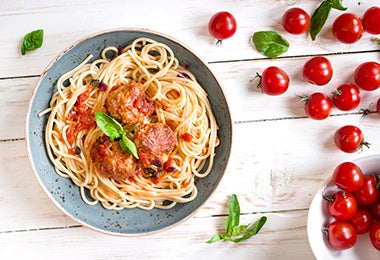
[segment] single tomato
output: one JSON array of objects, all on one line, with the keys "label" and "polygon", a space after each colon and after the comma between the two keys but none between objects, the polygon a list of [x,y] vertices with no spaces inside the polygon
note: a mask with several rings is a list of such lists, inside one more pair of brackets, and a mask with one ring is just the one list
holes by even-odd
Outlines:
[{"label": "single tomato", "polygon": [[365,11],[365,12],[362,18],[362,22],[364,30],[369,33],[372,34],[380,34],[380,7],[376,6],[374,6],[369,8]]},{"label": "single tomato", "polygon": [[327,202],[327,209],[331,216],[338,220],[348,220],[350,219],[356,214],[358,206],[355,197],[350,192],[341,190],[336,192],[332,195],[325,195],[324,198]]},{"label": "single tomato", "polygon": [[354,79],[357,86],[364,90],[369,91],[375,90],[379,88],[380,86],[380,64],[376,62],[372,61],[368,61],[370,62],[365,62],[361,64],[355,69],[354,74]]},{"label": "single tomato", "polygon": [[379,190],[377,189],[378,183],[377,179],[372,175],[364,175],[364,181],[362,185],[358,190],[353,193],[356,199],[357,203],[361,204],[362,205],[369,205],[375,203],[376,201],[379,197]]},{"label": "single tomato", "polygon": [[370,240],[373,246],[378,250],[380,250],[380,221],[377,221],[373,223],[370,229]]},{"label": "single tomato", "polygon": [[296,7],[290,9],[285,12],[282,18],[282,25],[286,31],[292,34],[300,34],[305,32],[308,30],[310,23],[310,17],[308,13],[304,10],[300,8]]},{"label": "single tomato", "polygon": [[343,111],[347,111],[355,109],[359,104],[361,99],[360,96],[360,92],[358,88],[354,85],[350,83],[345,83],[341,85],[333,92],[332,103],[339,109]]},{"label": "single tomato", "polygon": [[352,192],[353,192],[359,189],[362,185],[364,181],[364,177],[362,172],[359,166],[352,162],[344,162],[340,164],[334,169],[333,176],[333,180],[336,185],[341,188],[347,191]]},{"label": "single tomato", "polygon": [[371,213],[371,214],[375,220],[380,220],[380,195],[378,195],[378,198],[374,203],[370,204],[369,208]]},{"label": "single tomato", "polygon": [[331,100],[328,96],[323,93],[317,92],[315,92],[309,96],[303,97],[301,97],[302,99],[305,103],[305,107],[304,107],[306,115],[311,118],[317,120],[322,120],[326,118],[330,115],[332,108],[332,104]]},{"label": "single tomato", "polygon": [[348,249],[354,246],[357,240],[357,233],[355,229],[352,224],[346,221],[342,221],[338,220],[333,222],[328,225],[327,229],[324,229],[328,235],[328,241],[331,246],[335,249],[339,250],[343,250]]},{"label": "single tomato", "polygon": [[289,85],[289,77],[287,73],[283,70],[280,68],[273,66],[272,66],[265,69],[262,74],[259,86],[260,86],[263,92],[269,95],[278,95],[282,94],[288,89]]},{"label": "single tomato", "polygon": [[336,130],[334,137],[334,141],[336,146],[342,151],[348,153],[352,153],[357,151],[363,148],[363,146],[369,147],[369,143],[364,140],[364,136],[360,128],[357,127],[352,125],[346,125]]},{"label": "single tomato", "polygon": [[331,80],[333,73],[333,68],[331,62],[326,58],[322,56],[317,56],[312,58],[305,63],[303,67],[303,75],[304,79],[305,79],[312,84],[321,86],[326,84]]},{"label": "single tomato", "polygon": [[349,44],[356,42],[362,37],[363,31],[363,27],[361,19],[359,17],[352,13],[344,13],[336,18],[333,24],[332,29],[333,35],[340,41],[344,43]]},{"label": "single tomato", "polygon": [[359,234],[363,234],[369,231],[373,221],[373,218],[369,210],[364,208],[359,208],[357,211],[357,212],[349,221],[354,227],[358,235]]},{"label": "single tomato", "polygon": [[228,39],[234,35],[237,29],[237,23],[235,18],[231,13],[224,11],[214,14],[210,19],[208,25],[208,30],[211,35],[216,39],[218,40],[217,44],[221,44],[222,40]]}]

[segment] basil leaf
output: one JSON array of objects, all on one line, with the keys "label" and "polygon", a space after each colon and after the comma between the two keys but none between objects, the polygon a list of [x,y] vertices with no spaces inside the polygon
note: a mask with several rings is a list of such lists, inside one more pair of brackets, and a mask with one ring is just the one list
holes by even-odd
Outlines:
[{"label": "basil leaf", "polygon": [[41,47],[43,42],[43,30],[41,29],[37,30],[36,30],[29,33],[24,36],[23,41],[21,47],[21,54],[25,56],[26,52],[34,50]]},{"label": "basil leaf", "polygon": [[224,240],[224,236],[220,234],[217,234],[215,235],[210,239],[206,242],[208,243],[214,243],[219,241]]},{"label": "basil leaf", "polygon": [[234,228],[239,225],[240,217],[240,206],[236,195],[234,194],[232,194],[229,200],[229,213],[228,217],[226,221],[226,227],[225,225],[226,230],[226,234],[230,236],[232,235],[233,231]]},{"label": "basil leaf", "polygon": [[96,112],[95,115],[95,119],[98,126],[103,132],[105,134],[109,137],[110,137],[111,141],[112,141],[119,138],[123,135],[124,130],[120,124],[113,118],[102,112]]},{"label": "basil leaf", "polygon": [[319,6],[314,12],[311,17],[309,31],[312,40],[314,41],[319,33],[323,27],[329,15],[330,11],[332,7],[329,1],[323,1]]},{"label": "basil leaf", "polygon": [[311,17],[309,31],[310,36],[313,41],[317,38],[316,37],[322,29],[327,19],[332,8],[335,9],[343,11],[347,9],[347,8],[343,6],[342,1],[343,0],[324,0],[313,13]]},{"label": "basil leaf", "polygon": [[242,237],[234,239],[231,240],[235,243],[237,243],[246,240],[253,236],[257,234],[267,221],[267,217],[263,216],[261,218],[249,226]]},{"label": "basil leaf", "polygon": [[343,11],[347,10],[347,8],[343,6],[342,0],[330,0],[332,8]]},{"label": "basil leaf", "polygon": [[136,146],[133,141],[132,141],[126,137],[125,133],[121,135],[121,140],[120,138],[119,143],[123,151],[127,152],[137,159],[139,159]]},{"label": "basil leaf", "polygon": [[252,37],[252,41],[258,51],[264,55],[270,58],[274,59],[276,58],[287,51],[289,46],[289,42],[276,32],[274,31],[259,31],[254,33]]},{"label": "basil leaf", "polygon": [[236,226],[233,228],[232,235],[233,236],[238,236],[242,234],[247,228],[249,226],[245,225],[238,225],[240,226]]}]

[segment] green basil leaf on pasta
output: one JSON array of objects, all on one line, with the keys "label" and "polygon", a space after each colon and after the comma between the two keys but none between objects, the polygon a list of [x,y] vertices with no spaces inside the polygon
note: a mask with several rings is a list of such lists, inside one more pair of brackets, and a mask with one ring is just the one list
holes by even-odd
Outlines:
[{"label": "green basil leaf on pasta", "polygon": [[95,115],[95,119],[98,126],[103,132],[105,134],[109,137],[110,137],[111,141],[112,141],[121,137],[124,131],[124,130],[120,124],[113,118],[102,112],[96,112]]},{"label": "green basil leaf on pasta", "polygon": [[43,42],[43,37],[44,33],[42,29],[38,29],[40,30],[36,30],[29,33],[24,36],[23,41],[21,47],[21,54],[25,56],[26,52],[34,50],[41,47]]},{"label": "green basil leaf on pasta", "polygon": [[226,221],[226,234],[228,235],[232,235],[233,231],[234,228],[239,225],[240,219],[240,206],[236,195],[234,194],[232,194],[229,200],[229,213],[228,217]]},{"label": "green basil leaf on pasta", "polygon": [[254,33],[252,37],[252,41],[258,51],[264,55],[270,58],[274,59],[276,58],[287,51],[289,47],[289,42],[276,32],[274,31],[259,31]]},{"label": "green basil leaf on pasta", "polygon": [[125,134],[124,133],[121,137],[121,139],[119,141],[121,147],[124,152],[127,152],[137,159],[139,159],[136,146],[134,143],[134,142],[127,138]]},{"label": "green basil leaf on pasta", "polygon": [[232,241],[235,243],[237,243],[246,240],[255,235],[259,232],[266,222],[267,221],[267,217],[266,216],[262,216],[262,217],[253,223],[249,226],[241,237],[233,239]]}]

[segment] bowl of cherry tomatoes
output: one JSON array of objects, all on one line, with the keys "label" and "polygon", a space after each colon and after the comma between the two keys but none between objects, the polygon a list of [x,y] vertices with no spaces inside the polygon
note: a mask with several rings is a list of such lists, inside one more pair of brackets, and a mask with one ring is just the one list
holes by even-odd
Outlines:
[{"label": "bowl of cherry tomatoes", "polygon": [[356,160],[343,162],[339,164],[332,170],[331,177],[324,183],[322,187],[315,195],[310,205],[307,222],[307,230],[309,243],[314,255],[318,259],[333,259],[337,258],[346,259],[380,259],[380,155],[371,155],[373,156],[363,157]]}]

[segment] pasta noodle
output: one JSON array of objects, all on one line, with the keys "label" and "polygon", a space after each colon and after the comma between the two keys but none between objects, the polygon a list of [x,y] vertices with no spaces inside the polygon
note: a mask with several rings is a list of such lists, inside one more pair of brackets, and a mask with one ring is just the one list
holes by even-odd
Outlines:
[{"label": "pasta noodle", "polygon": [[[215,148],[219,142],[217,131],[218,127],[205,91],[201,87],[192,73],[180,65],[173,52],[168,46],[147,38],[138,38],[122,49],[111,46],[104,49],[99,59],[90,62],[93,56],[89,56],[74,69],[62,75],[57,82],[57,91],[53,94],[49,107],[40,114],[49,113],[45,135],[45,139],[48,155],[59,175],[72,180],[80,189],[81,196],[87,204],[94,205],[99,202],[107,209],[141,208],[147,210],[155,208],[169,209],[177,203],[186,203],[197,197],[196,177],[203,178],[209,174],[212,168],[215,154]],[[122,125],[128,132],[128,137],[132,140],[136,139],[135,132],[145,124],[161,123],[170,127],[176,139],[175,146],[165,158],[166,162],[170,162],[169,170],[163,170],[153,178],[141,170],[132,176],[122,180],[105,175],[94,162],[91,149],[104,133],[94,123],[93,116],[95,112],[109,113],[106,103],[115,86],[128,86],[135,83],[141,85],[146,99],[154,104],[154,113],[145,117],[143,122]],[[138,160],[134,158],[136,165]]]}]

